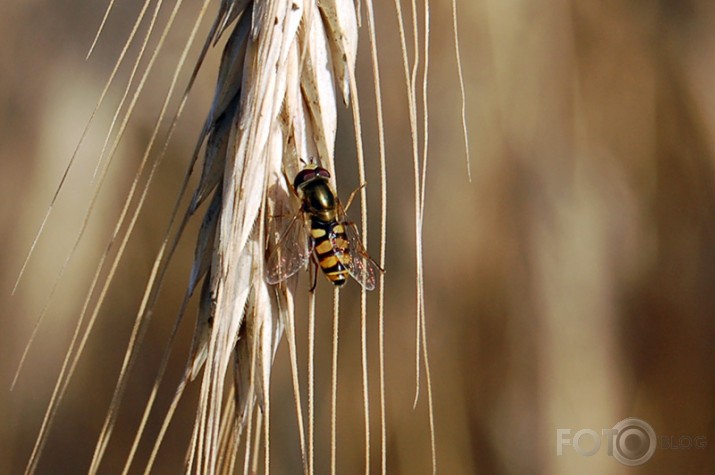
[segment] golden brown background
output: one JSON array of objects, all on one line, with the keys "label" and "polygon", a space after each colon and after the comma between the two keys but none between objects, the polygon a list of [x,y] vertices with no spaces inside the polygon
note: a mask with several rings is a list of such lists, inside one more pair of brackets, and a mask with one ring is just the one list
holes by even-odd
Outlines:
[{"label": "golden brown background", "polygon": [[[495,473],[715,473],[715,232],[715,155],[715,5],[707,1],[459,1],[459,20],[473,181],[467,179],[449,1],[431,5],[429,157],[424,228],[427,314],[439,474]],[[2,333],[0,339],[0,473],[22,473],[97,262],[105,247],[149,137],[197,6],[185,4],[112,164],[85,237],[59,285],[15,389],[8,390],[20,356],[80,226],[94,186],[91,174],[122,88],[114,86],[90,130],[17,294],[10,296],[12,286],[55,189],[141,5],[137,1],[118,2],[92,59],[83,61],[106,2],[4,1],[0,7],[0,234]],[[131,326],[179,184],[211,98],[219,49],[207,62],[174,137],[49,438],[37,473],[81,473],[86,471],[114,386]],[[386,293],[386,345],[388,473],[430,473],[426,387],[414,411],[414,212],[408,114],[393,2],[381,2],[376,13],[382,68],[388,162],[388,227]],[[182,242],[132,378],[101,473],[120,472],[186,284],[197,222]],[[352,282],[342,294],[338,446],[339,474],[365,471],[357,286]],[[647,420],[659,436],[707,436],[707,448],[659,449],[644,467],[627,468],[605,454],[605,445],[592,457],[579,457],[570,446],[556,457],[556,428],[605,430],[629,415]],[[299,473],[300,462],[285,343],[279,350],[273,375],[272,472]],[[329,460],[330,288],[320,280],[317,343],[317,471],[326,474]],[[364,23],[359,61],[371,215],[370,252],[378,256],[379,178],[368,48]],[[198,392],[195,384],[184,399],[155,467],[155,473],[180,473]],[[369,350],[371,417],[371,472],[379,472],[379,408],[375,296],[370,296]],[[349,112],[342,110],[338,142],[340,194],[344,199],[357,183]],[[154,437],[186,357],[193,324],[182,326],[178,348],[146,436]],[[298,313],[302,390],[305,395],[305,305]],[[151,445],[144,442],[131,472],[140,472]],[[129,66],[120,68],[119,81],[127,81]],[[171,4],[163,8],[159,21],[165,21]]]}]

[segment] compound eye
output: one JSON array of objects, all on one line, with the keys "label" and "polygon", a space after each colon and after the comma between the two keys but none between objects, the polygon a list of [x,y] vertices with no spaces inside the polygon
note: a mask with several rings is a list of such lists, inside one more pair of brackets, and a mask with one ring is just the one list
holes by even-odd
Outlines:
[{"label": "compound eye", "polygon": [[315,170],[311,169],[305,169],[298,173],[294,181],[294,188],[298,189],[297,188],[304,183],[313,179],[316,175]]},{"label": "compound eye", "polygon": [[329,178],[330,178],[330,174],[327,169],[326,169],[319,167],[315,170],[317,174],[317,175],[322,177]]}]

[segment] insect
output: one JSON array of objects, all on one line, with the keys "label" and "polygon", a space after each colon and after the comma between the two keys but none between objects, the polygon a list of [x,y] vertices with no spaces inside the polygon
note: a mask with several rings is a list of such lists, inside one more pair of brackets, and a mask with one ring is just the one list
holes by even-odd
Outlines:
[{"label": "insect", "polygon": [[[336,286],[345,285],[348,273],[367,290],[373,290],[375,286],[375,274],[383,271],[369,256],[361,243],[355,224],[347,221],[345,212],[329,182],[330,174],[325,168],[312,165],[305,168],[296,175],[293,184],[293,189],[301,202],[301,208],[291,220],[268,257],[266,272],[266,281],[270,284],[276,284],[290,277],[305,266],[312,254],[326,277]],[[352,199],[354,191],[348,202],[348,207]]]}]

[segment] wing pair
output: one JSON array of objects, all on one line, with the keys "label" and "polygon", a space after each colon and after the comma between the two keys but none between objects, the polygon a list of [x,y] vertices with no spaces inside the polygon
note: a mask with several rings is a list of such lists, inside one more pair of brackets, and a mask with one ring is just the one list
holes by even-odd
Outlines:
[{"label": "wing pair", "polygon": [[[287,279],[306,266],[314,247],[314,242],[310,235],[309,218],[300,210],[290,221],[284,231],[279,234],[271,229],[277,225],[280,219],[272,218],[273,227],[269,224],[269,235],[278,239],[270,251],[266,266],[266,281],[270,284],[276,284]],[[341,212],[338,219],[333,225],[341,224],[344,229],[347,242],[347,246],[338,242],[335,233],[330,233],[330,241],[334,252],[339,261],[344,265],[350,275],[368,291],[374,290],[376,281],[376,275],[380,268],[369,256],[361,242],[355,224],[347,221],[345,213]]]}]

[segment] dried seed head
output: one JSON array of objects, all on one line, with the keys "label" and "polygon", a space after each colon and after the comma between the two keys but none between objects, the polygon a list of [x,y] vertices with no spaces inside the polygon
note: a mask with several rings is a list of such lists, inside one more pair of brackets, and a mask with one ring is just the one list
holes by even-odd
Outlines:
[{"label": "dried seed head", "polygon": [[269,377],[274,353],[286,325],[292,325],[293,311],[291,283],[269,287],[264,278],[263,262],[266,246],[264,221],[268,213],[296,209],[284,177],[292,179],[301,167],[301,160],[311,158],[332,172],[337,119],[337,82],[345,103],[349,102],[349,75],[345,72],[354,66],[357,41],[357,22],[354,4],[347,0],[319,1],[223,1],[215,26],[215,36],[207,40],[212,43],[234,21],[234,26],[223,53],[215,95],[202,136],[208,137],[202,176],[190,206],[192,213],[211,192],[215,194],[200,232],[190,284],[191,293],[202,278],[207,280],[202,287],[201,305],[194,344],[191,375],[195,377],[204,361],[205,369],[197,426],[205,427],[196,449],[211,467],[217,467],[219,459],[236,455],[219,453],[234,445],[219,444],[226,372],[231,360],[235,358],[238,421],[242,424],[255,399],[268,412]]}]

